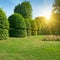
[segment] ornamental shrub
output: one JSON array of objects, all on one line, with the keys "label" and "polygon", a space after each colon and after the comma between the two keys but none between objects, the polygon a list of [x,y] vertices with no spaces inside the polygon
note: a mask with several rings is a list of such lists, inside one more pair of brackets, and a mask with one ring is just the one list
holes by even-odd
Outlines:
[{"label": "ornamental shrub", "polygon": [[30,20],[31,24],[31,35],[37,35],[37,26],[35,21],[34,20]]},{"label": "ornamental shrub", "polygon": [[26,26],[27,36],[31,36],[31,25],[29,19],[25,19]]},{"label": "ornamental shrub", "polygon": [[10,37],[25,37],[26,35],[26,30],[24,29],[10,29],[9,34],[10,32]]},{"label": "ornamental shrub", "polygon": [[9,29],[9,23],[4,11],[1,9],[0,10],[0,28],[5,29]]},{"label": "ornamental shrub", "polygon": [[11,37],[25,37],[26,35],[26,26],[25,22],[23,18],[20,14],[15,13],[9,17],[10,29],[10,31],[9,32]]}]

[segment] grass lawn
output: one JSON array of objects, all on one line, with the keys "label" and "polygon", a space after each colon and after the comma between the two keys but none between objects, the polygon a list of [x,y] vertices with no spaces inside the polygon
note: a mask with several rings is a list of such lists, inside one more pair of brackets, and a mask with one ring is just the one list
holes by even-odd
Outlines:
[{"label": "grass lawn", "polygon": [[42,36],[31,36],[33,37],[19,38],[10,38],[7,40],[1,40],[0,43],[0,60],[60,60],[60,41],[39,41],[44,37]]}]

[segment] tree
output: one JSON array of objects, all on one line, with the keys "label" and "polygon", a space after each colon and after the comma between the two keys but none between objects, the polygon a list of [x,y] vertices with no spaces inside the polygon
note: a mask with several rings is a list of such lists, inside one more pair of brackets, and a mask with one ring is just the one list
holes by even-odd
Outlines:
[{"label": "tree", "polygon": [[59,35],[60,35],[60,14],[58,13],[52,13],[51,18],[51,28],[52,34]]},{"label": "tree", "polygon": [[20,14],[14,13],[16,14],[11,15],[8,19],[9,19],[10,27],[10,31],[9,32],[11,37],[25,37],[26,35],[26,27],[25,22],[23,18]]},{"label": "tree", "polygon": [[52,34],[59,35],[60,35],[60,0],[54,0],[53,9],[51,17],[51,28]]},{"label": "tree", "polygon": [[20,4],[15,7],[14,12],[14,13],[18,13],[22,15],[25,19],[31,19],[32,17],[32,7],[30,3],[30,2],[25,1],[21,3],[21,6]]},{"label": "tree", "polygon": [[60,0],[53,0],[55,1],[53,5],[54,8],[53,11],[54,12],[60,13]]},{"label": "tree", "polygon": [[4,11],[0,8],[0,40],[3,39],[7,39],[9,35],[8,33],[9,27],[9,23]]},{"label": "tree", "polygon": [[16,7],[15,5],[14,13],[18,13],[21,14],[21,5],[19,3]]}]

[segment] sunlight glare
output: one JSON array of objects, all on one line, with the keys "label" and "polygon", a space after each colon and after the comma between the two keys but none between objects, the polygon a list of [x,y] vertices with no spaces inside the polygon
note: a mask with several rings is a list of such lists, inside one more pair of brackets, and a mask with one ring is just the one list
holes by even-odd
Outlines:
[{"label": "sunlight glare", "polygon": [[45,10],[45,12],[44,10],[42,14],[45,18],[46,17],[47,20],[50,20],[51,12],[49,10]]}]

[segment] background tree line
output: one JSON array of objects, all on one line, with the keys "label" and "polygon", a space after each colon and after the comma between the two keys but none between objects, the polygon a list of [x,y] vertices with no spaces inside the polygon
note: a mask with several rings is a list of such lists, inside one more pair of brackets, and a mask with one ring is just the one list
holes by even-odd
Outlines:
[{"label": "background tree line", "polygon": [[32,7],[30,3],[31,2],[26,1],[22,2],[22,3],[17,5],[16,7],[15,5],[14,14],[12,14],[12,15],[8,17],[8,20],[5,13],[1,8],[0,11],[0,39],[6,39],[9,37],[7,36],[14,37],[22,37],[34,35],[50,35],[51,34],[56,35],[60,35],[60,25],[59,27],[60,23],[60,1],[59,0],[55,0],[54,5],[53,3],[53,8],[54,8],[52,12],[51,19],[50,17],[50,22],[48,23],[46,22],[46,18],[44,17],[36,17],[33,21],[32,16]]}]

